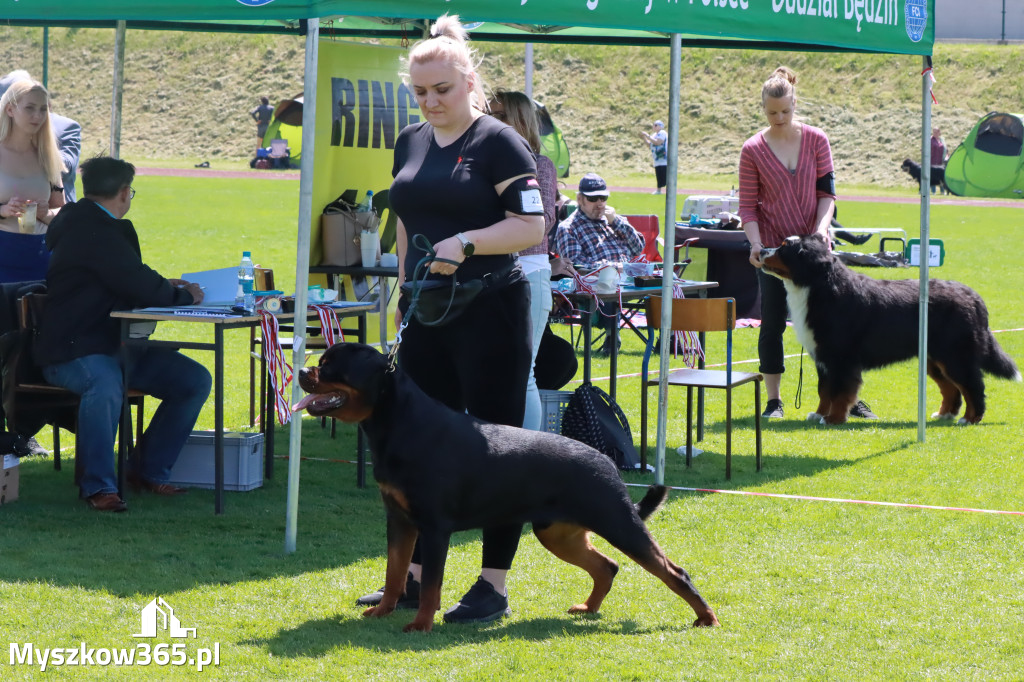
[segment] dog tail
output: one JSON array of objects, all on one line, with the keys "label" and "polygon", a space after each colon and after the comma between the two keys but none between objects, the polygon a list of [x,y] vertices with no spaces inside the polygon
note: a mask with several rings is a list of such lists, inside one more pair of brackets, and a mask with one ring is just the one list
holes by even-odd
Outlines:
[{"label": "dog tail", "polygon": [[651,485],[643,499],[635,505],[641,519],[645,520],[661,506],[667,497],[668,493],[668,488],[663,485]]},{"label": "dog tail", "polygon": [[992,334],[989,331],[989,346],[988,351],[982,359],[981,366],[984,371],[995,376],[1020,382],[1022,377],[1020,372],[1013,360],[1001,347]]}]

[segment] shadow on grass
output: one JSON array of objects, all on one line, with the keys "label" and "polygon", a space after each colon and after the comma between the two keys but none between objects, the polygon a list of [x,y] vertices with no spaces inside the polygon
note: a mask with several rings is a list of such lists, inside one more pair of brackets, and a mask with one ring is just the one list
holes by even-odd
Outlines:
[{"label": "shadow on grass", "polygon": [[413,619],[415,611],[398,611],[379,619],[341,614],[336,618],[328,618],[308,621],[295,628],[280,631],[274,637],[245,640],[241,644],[265,648],[272,656],[284,658],[318,658],[343,645],[388,653],[432,651],[470,643],[483,643],[512,639],[524,641],[549,641],[556,638],[573,638],[599,632],[603,634],[642,635],[691,629],[688,622],[654,627],[641,627],[631,620],[605,622],[600,615],[551,617],[480,624],[459,625],[443,624],[437,616],[431,633],[403,633],[402,628]]}]

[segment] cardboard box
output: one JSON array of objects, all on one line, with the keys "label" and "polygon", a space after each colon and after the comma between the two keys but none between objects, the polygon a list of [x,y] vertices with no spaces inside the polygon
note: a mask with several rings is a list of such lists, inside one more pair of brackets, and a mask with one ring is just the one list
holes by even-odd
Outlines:
[{"label": "cardboard box", "polygon": [[19,492],[19,459],[13,455],[3,455],[2,468],[0,471],[0,506],[17,500]]},{"label": "cardboard box", "polygon": [[700,219],[713,220],[718,213],[725,211],[732,213],[738,213],[739,205],[739,196],[690,195],[684,202],[681,214],[681,220],[686,223],[694,213]]},{"label": "cardboard box", "polygon": [[[224,490],[245,491],[261,487],[263,482],[264,441],[262,433],[224,433]],[[211,489],[215,488],[215,468],[214,435],[213,431],[193,431],[170,473],[170,483],[179,486]]]}]

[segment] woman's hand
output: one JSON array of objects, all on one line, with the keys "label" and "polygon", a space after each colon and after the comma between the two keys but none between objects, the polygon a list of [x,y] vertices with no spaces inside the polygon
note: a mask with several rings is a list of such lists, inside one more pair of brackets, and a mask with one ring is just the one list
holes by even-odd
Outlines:
[{"label": "woman's hand", "polygon": [[13,197],[0,207],[0,217],[7,218],[16,218],[23,215],[28,204],[32,203],[30,200],[22,199],[18,197]]},{"label": "woman's hand", "polygon": [[760,260],[760,254],[764,245],[757,243],[753,243],[750,248],[749,261],[754,267],[759,269],[763,266]]},{"label": "woman's hand", "polygon": [[[450,260],[455,261],[461,264],[465,259],[462,243],[459,239],[453,236],[445,239],[433,245],[437,257]],[[458,266],[448,263],[436,261],[431,262],[429,272],[445,275],[451,275],[455,273]]]}]

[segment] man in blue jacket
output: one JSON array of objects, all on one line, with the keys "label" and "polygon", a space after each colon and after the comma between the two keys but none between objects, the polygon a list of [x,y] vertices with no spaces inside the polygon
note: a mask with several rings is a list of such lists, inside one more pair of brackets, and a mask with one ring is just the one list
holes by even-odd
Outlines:
[{"label": "man in blue jacket", "polygon": [[[80,492],[92,508],[103,511],[124,511],[127,507],[118,493],[115,470],[114,442],[123,399],[120,347],[120,322],[110,316],[111,311],[140,307],[188,305],[202,302],[203,294],[198,284],[166,279],[143,262],[138,236],[132,223],[123,218],[130,208],[135,192],[131,186],[135,172],[133,164],[109,157],[96,157],[82,164],[83,199],[65,206],[49,225],[46,242],[52,254],[47,274],[48,297],[33,351],[47,381],[81,395],[75,453],[81,467]],[[169,484],[169,474],[209,395],[212,379],[204,366],[170,348],[131,346],[128,354],[129,386],[162,401],[137,446],[128,480],[159,495],[176,495],[187,491]]]}]

